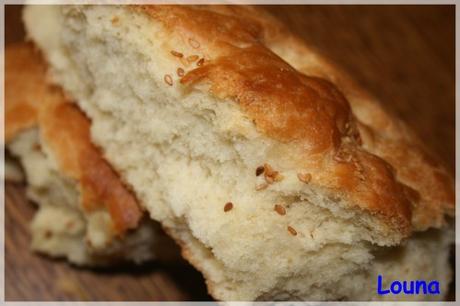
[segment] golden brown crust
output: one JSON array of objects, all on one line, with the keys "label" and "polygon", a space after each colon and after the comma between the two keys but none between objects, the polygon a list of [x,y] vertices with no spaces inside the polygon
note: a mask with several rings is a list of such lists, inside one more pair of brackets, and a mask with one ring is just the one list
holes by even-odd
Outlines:
[{"label": "golden brown crust", "polygon": [[48,97],[39,111],[38,121],[42,137],[57,159],[62,172],[80,182],[80,188],[82,204],[86,211],[90,212],[104,207],[108,209],[117,232],[121,233],[132,228],[136,228],[141,217],[142,213],[133,194],[123,185],[118,176],[102,156],[98,149],[91,143],[90,134],[90,122],[75,104],[67,102],[61,91],[56,88],[50,88]]},{"label": "golden brown crust", "polygon": [[[75,104],[68,102],[61,90],[46,83],[45,78],[45,67],[39,55],[35,54],[30,45],[18,44],[11,49],[7,48],[8,62],[15,65],[8,65],[7,74],[8,83],[6,84],[8,89],[21,92],[21,99],[12,98],[8,96],[6,100],[6,107],[9,111],[10,120],[6,125],[9,137],[13,137],[21,130],[38,125],[43,140],[56,159],[60,170],[66,176],[79,182],[81,195],[82,207],[88,212],[105,208],[110,212],[116,234],[121,234],[129,229],[136,228],[142,216],[142,212],[134,196],[122,183],[119,177],[103,158],[101,153],[92,143],[90,137],[90,122]],[[27,120],[24,120],[20,113],[27,107],[31,110],[27,114]],[[36,90],[40,90],[39,95],[34,95]],[[33,87],[29,86],[31,81],[35,82]],[[37,96],[40,100],[34,100]],[[27,55],[32,57],[23,58]]]},{"label": "golden brown crust", "polygon": [[[354,83],[351,78],[329,63],[286,29],[282,24],[268,14],[254,7],[230,6],[143,6],[139,7],[150,17],[162,23],[186,44],[191,45],[204,58],[202,65],[190,71],[181,79],[181,83],[190,86],[201,82],[210,85],[210,92],[220,98],[229,98],[238,102],[242,109],[254,122],[259,131],[283,143],[291,143],[303,149],[305,159],[316,160],[316,174],[311,181],[341,194],[372,215],[378,215],[393,228],[406,235],[413,229],[422,230],[432,226],[439,227],[444,223],[444,214],[453,215],[454,201],[453,182],[449,174],[427,154],[426,150],[409,129],[396,118],[386,113],[374,98]],[[273,51],[288,59],[301,73],[276,56]]]},{"label": "golden brown crust", "polygon": [[31,44],[24,48],[24,44],[13,44],[8,46],[5,51],[5,102],[5,134],[5,142],[7,143],[19,133],[24,130],[33,127],[36,123],[37,109],[44,97],[46,91],[43,79],[45,76],[45,64],[39,55],[38,51],[34,49]]},{"label": "golden brown crust", "polygon": [[332,83],[324,79],[303,75],[289,65],[266,47],[262,26],[253,20],[222,13],[222,9],[189,7],[144,6],[140,8],[151,17],[161,22],[184,42],[196,41],[197,51],[204,54],[204,64],[186,73],[181,80],[182,85],[192,86],[198,83],[207,83],[210,88],[210,93],[220,98],[228,98],[237,101],[241,108],[255,124],[259,131],[283,143],[290,143],[301,149],[303,159],[317,160],[308,166],[314,173],[312,182],[339,195],[357,208],[379,217],[387,226],[386,230],[406,235],[410,233],[411,208],[403,187],[395,180],[391,166],[382,159],[366,151],[361,145],[357,124],[346,99]]},{"label": "golden brown crust", "polygon": [[403,190],[410,190],[408,197],[412,205],[412,226],[416,231],[424,230],[430,227],[441,227],[445,221],[445,214],[453,217],[455,201],[453,178],[449,172],[433,157],[429,151],[414,133],[400,120],[383,109],[384,104],[367,92],[354,82],[352,78],[325,59],[315,50],[293,35],[280,23],[271,16],[261,11],[257,14],[253,13],[254,7],[240,7],[242,11],[250,12],[267,30],[265,35],[266,43],[284,57],[301,72],[326,79],[334,83],[347,97],[354,115],[357,119],[359,131],[363,139],[363,145],[366,150],[382,158],[396,169],[396,179],[406,185]]},{"label": "golden brown crust", "polygon": [[[220,97],[235,99],[254,122],[259,131],[283,143],[295,144],[303,149],[303,159],[314,160],[316,168],[312,183],[326,187],[348,199],[359,208],[379,216],[394,229],[407,235],[412,227],[417,230],[443,225],[445,213],[452,214],[454,205],[452,179],[442,167],[432,163],[423,146],[401,122],[386,113],[372,97],[351,81],[349,77],[331,65],[314,52],[271,17],[254,8],[240,7],[209,6],[201,7],[139,6],[150,17],[161,22],[177,36],[203,56],[197,63],[202,63],[182,77],[182,83],[191,86],[198,83],[208,83],[213,94]],[[296,69],[287,64],[272,52],[283,53],[280,46],[291,49],[289,55],[283,54]]]}]

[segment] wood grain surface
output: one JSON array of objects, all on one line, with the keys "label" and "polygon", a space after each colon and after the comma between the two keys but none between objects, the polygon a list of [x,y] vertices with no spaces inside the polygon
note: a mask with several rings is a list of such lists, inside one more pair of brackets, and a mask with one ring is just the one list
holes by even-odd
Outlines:
[{"label": "wood grain surface", "polygon": [[[420,6],[271,6],[266,8],[280,18],[296,33],[347,71],[384,102],[385,108],[401,117],[413,127],[426,143],[429,148],[437,154],[453,174],[455,161],[455,65],[455,6]],[[139,266],[129,265],[103,270],[95,270],[76,268],[60,260],[54,260],[31,253],[29,249],[30,237],[27,227],[34,212],[34,205],[25,199],[24,186],[7,183],[5,196],[6,210],[5,220],[6,274],[5,300],[186,300],[209,300],[201,275],[190,266],[183,264],[167,264],[155,263]],[[20,6],[6,6],[6,43],[22,40],[24,33],[20,23]]]}]

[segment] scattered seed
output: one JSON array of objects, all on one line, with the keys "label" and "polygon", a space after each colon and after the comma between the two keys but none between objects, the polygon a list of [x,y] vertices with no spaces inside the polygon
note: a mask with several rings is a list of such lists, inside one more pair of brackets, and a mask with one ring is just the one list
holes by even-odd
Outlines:
[{"label": "scattered seed", "polygon": [[293,228],[290,226],[288,226],[287,229],[293,236],[296,236],[297,235],[297,231]]},{"label": "scattered seed", "polygon": [[280,215],[284,215],[286,214],[286,210],[285,209],[282,205],[278,204],[277,203],[274,207],[274,210]]},{"label": "scattered seed", "polygon": [[268,184],[267,183],[263,183],[256,186],[256,191],[258,191],[266,189],[268,186]]},{"label": "scattered seed", "polygon": [[311,174],[307,173],[298,173],[297,176],[300,181],[306,183],[306,184],[310,182],[312,177]]},{"label": "scattered seed", "polygon": [[174,85],[173,84],[173,81],[171,76],[168,74],[167,73],[164,77],[164,81],[170,86]]},{"label": "scattered seed", "polygon": [[193,38],[189,38],[189,42],[190,46],[196,49],[200,47],[200,43],[194,39]]},{"label": "scattered seed", "polygon": [[197,55],[191,55],[186,58],[188,62],[193,63],[191,62],[196,62],[194,61],[198,60],[199,56]]},{"label": "scattered seed", "polygon": [[224,207],[224,212],[226,212],[230,211],[233,207],[233,203],[231,202],[227,202]]},{"label": "scattered seed", "polygon": [[256,176],[260,176],[264,171],[265,167],[264,169],[264,166],[260,166],[256,168]]},{"label": "scattered seed", "polygon": [[180,68],[177,69],[177,74],[179,77],[183,77],[185,72],[184,69]]},{"label": "scattered seed", "polygon": [[48,239],[52,237],[52,232],[48,230],[46,231],[45,231],[44,235],[46,239]]},{"label": "scattered seed", "polygon": [[204,58],[202,58],[195,64],[198,66],[202,66],[204,62]]},{"label": "scattered seed", "polygon": [[113,25],[114,23],[114,25],[117,24],[119,21],[119,17],[118,16],[114,16],[111,21]]},{"label": "scattered seed", "polygon": [[280,181],[284,178],[283,176],[278,173],[280,172],[273,170],[273,169],[269,164],[265,163],[264,166],[264,177],[267,183],[271,184],[276,181],[276,182]]},{"label": "scattered seed", "polygon": [[181,58],[183,57],[183,54],[179,52],[172,50],[171,53],[173,56]]}]

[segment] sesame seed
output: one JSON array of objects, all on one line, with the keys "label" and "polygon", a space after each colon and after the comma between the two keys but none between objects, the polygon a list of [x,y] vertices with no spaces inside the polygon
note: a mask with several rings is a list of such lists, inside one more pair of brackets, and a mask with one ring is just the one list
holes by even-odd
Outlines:
[{"label": "sesame seed", "polygon": [[298,173],[297,176],[300,181],[305,183],[309,183],[310,182],[312,177],[311,174],[307,173]]},{"label": "sesame seed", "polygon": [[268,184],[267,183],[263,183],[256,186],[256,191],[258,191],[266,189],[268,186]]},{"label": "sesame seed", "polygon": [[298,235],[297,234],[297,231],[295,229],[290,226],[288,226],[287,229],[290,233],[291,234],[294,236]]},{"label": "sesame seed", "polygon": [[177,75],[180,77],[184,76],[184,69],[180,68],[178,68],[177,71]]},{"label": "sesame seed", "polygon": [[179,52],[172,50],[171,53],[173,56],[181,58],[183,57],[183,54]]},{"label": "sesame seed", "polygon": [[195,64],[198,66],[202,66],[204,62],[204,58],[202,58]]},{"label": "sesame seed", "polygon": [[199,56],[197,55],[191,55],[187,57],[187,61],[190,62],[190,63],[195,61],[198,60]]},{"label": "sesame seed", "polygon": [[265,168],[263,167],[265,166],[260,166],[256,168],[256,176],[259,176],[263,173]]},{"label": "sesame seed", "polygon": [[271,184],[276,181],[276,182],[281,181],[284,177],[277,171],[273,170],[273,169],[269,164],[265,163],[264,166],[264,177],[267,183],[270,184]]},{"label": "sesame seed", "polygon": [[286,210],[285,209],[282,205],[278,204],[277,203],[274,207],[274,210],[280,215],[284,215],[286,214]]},{"label": "sesame seed", "polygon": [[230,211],[233,207],[233,203],[231,202],[227,202],[224,207],[224,212],[226,212]]},{"label": "sesame seed", "polygon": [[173,84],[173,81],[171,76],[168,74],[167,73],[164,77],[164,81],[170,86],[174,85]]},{"label": "sesame seed", "polygon": [[200,43],[194,39],[193,38],[189,38],[189,42],[190,46],[196,49],[200,47]]}]

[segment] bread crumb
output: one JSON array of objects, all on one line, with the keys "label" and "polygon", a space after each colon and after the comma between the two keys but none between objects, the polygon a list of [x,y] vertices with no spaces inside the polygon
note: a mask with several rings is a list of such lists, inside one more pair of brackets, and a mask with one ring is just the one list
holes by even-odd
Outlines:
[{"label": "bread crumb", "polygon": [[265,167],[264,169],[264,166],[260,166],[256,168],[256,176],[260,176],[264,171]]}]

